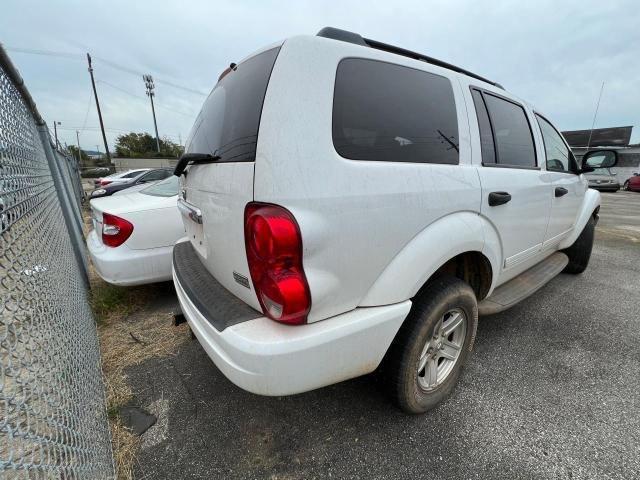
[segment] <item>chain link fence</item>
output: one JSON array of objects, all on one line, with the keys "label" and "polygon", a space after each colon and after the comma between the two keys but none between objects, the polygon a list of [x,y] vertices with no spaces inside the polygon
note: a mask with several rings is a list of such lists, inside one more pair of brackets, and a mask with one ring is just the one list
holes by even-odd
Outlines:
[{"label": "chain link fence", "polygon": [[82,190],[76,160],[53,149],[49,133],[21,79],[0,45],[0,478],[114,478],[114,471],[96,326],[88,300],[88,287],[81,215]]}]

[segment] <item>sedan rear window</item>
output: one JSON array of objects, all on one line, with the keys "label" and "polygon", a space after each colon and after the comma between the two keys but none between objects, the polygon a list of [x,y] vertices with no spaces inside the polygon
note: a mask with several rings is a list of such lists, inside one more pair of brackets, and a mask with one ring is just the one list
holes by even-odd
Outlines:
[{"label": "sedan rear window", "polygon": [[172,175],[164,180],[141,190],[140,193],[147,195],[166,197],[170,197],[178,194],[179,186],[179,178]]},{"label": "sedan rear window", "polygon": [[254,161],[260,120],[264,99],[272,69],[279,51],[279,47],[265,51],[246,60],[232,68],[220,79],[206,100],[197,118],[187,141],[185,153],[202,153],[221,157],[219,162],[231,162]]},{"label": "sedan rear window", "polygon": [[400,162],[458,164],[459,143],[456,107],[451,83],[447,78],[420,70],[384,62],[354,58],[341,60],[336,75],[333,110],[333,141],[335,149],[341,156],[349,159]]}]

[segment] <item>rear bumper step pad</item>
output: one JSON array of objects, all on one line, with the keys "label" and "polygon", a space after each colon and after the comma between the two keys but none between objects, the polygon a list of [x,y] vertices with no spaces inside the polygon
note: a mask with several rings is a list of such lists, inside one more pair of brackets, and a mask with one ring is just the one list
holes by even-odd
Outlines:
[{"label": "rear bumper step pad", "polygon": [[229,326],[262,317],[263,315],[239,299],[224,287],[207,271],[190,242],[186,241],[176,244],[173,251],[173,267],[177,278],[186,295],[199,311],[214,328],[220,332]]}]

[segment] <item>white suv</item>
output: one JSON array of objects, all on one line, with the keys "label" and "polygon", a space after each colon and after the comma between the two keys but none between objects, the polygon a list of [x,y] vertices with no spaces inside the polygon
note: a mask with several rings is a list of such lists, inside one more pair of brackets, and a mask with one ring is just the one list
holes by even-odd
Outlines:
[{"label": "white suv", "polygon": [[[387,382],[393,400],[407,412],[424,412],[450,393],[473,346],[478,315],[498,312],[525,298],[563,270],[574,274],[584,270],[589,260],[600,197],[580,174],[591,169],[578,166],[565,140],[545,117],[495,83],[439,60],[328,27],[315,36],[294,37],[261,50],[223,72],[197,118],[175,175],[182,176],[180,207],[188,235],[174,247],[174,280],[181,306],[193,332],[219,369],[240,388],[263,395],[295,394],[379,370]],[[618,158],[613,151],[590,152],[585,166],[612,166]]]}]

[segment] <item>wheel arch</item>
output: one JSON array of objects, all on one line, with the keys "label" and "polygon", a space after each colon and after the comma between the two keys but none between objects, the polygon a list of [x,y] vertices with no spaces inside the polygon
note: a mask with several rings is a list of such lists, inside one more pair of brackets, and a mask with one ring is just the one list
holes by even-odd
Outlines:
[{"label": "wheel arch", "polygon": [[431,224],[417,235],[394,257],[371,287],[361,302],[359,306],[372,306],[396,303],[413,298],[436,276],[442,274],[451,274],[469,282],[480,300],[490,294],[495,284],[497,276],[500,270],[502,250],[497,234],[489,222],[475,212],[458,212],[442,218]]},{"label": "wheel arch", "polygon": [[594,217],[597,218],[601,203],[601,197],[600,192],[590,188],[588,188],[585,193],[583,202],[572,231],[570,235],[568,236],[559,244],[558,249],[562,250],[571,246],[578,238],[590,218]]}]

